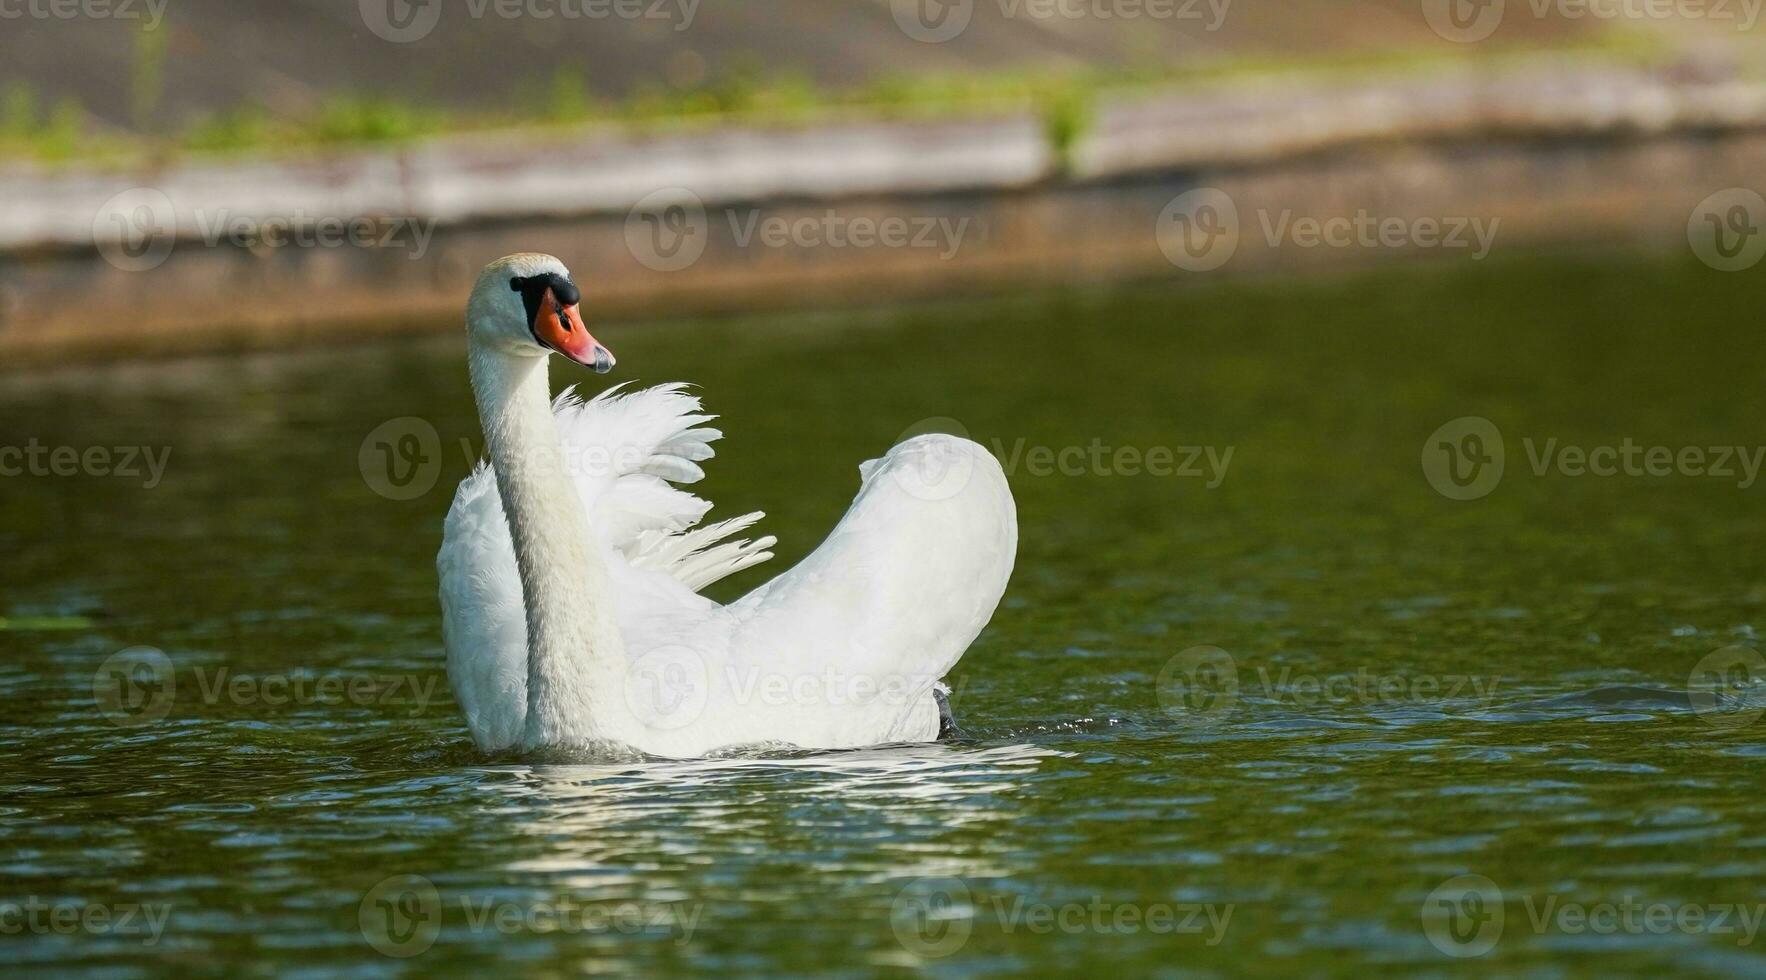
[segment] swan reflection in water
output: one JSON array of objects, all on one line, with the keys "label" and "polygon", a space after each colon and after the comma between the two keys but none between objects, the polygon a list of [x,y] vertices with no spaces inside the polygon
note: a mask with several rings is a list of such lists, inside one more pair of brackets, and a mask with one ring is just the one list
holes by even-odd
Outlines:
[{"label": "swan reflection in water", "polygon": [[[515,833],[543,839],[543,848],[504,865],[506,871],[544,874],[555,886],[630,894],[635,885],[651,895],[693,869],[724,861],[795,860],[823,869],[832,865],[873,871],[872,881],[933,875],[992,876],[1011,872],[995,856],[975,854],[975,844],[1019,817],[1016,792],[1045,760],[1069,753],[1026,744],[978,748],[931,743],[766,758],[740,757],[616,764],[556,764],[486,767],[484,789],[497,791],[518,813],[509,825]],[[947,846],[953,835],[968,843],[962,849]]]}]

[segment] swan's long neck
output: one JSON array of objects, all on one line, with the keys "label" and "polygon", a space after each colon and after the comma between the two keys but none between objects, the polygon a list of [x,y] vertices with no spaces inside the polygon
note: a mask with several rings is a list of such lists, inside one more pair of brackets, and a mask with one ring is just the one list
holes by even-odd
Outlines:
[{"label": "swan's long neck", "polygon": [[586,744],[605,735],[597,729],[597,719],[607,719],[623,693],[626,656],[614,614],[607,570],[601,556],[590,546],[586,515],[564,462],[561,439],[551,407],[546,358],[507,354],[473,345],[469,360],[472,383],[522,582],[527,624],[527,708],[524,744],[527,748]]}]

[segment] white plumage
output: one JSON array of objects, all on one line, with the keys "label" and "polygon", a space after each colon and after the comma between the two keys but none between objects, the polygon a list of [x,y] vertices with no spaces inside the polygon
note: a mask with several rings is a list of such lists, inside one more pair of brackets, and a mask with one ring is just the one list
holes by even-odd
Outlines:
[{"label": "white plumage", "polygon": [[[712,504],[678,486],[698,481],[721,433],[682,384],[632,391],[608,390],[585,402],[566,392],[550,405],[559,444],[555,462],[567,475],[577,500],[553,505],[580,507],[589,585],[563,600],[611,617],[621,649],[571,664],[591,695],[563,704],[541,703],[543,713],[566,715],[570,737],[534,733],[561,727],[530,718],[530,622],[515,540],[544,542],[545,526],[512,536],[511,521],[532,520],[520,507],[506,515],[496,473],[487,461],[462,483],[449,515],[438,563],[449,676],[475,742],[486,752],[587,740],[669,757],[692,757],[736,746],[777,745],[827,749],[934,739],[940,726],[932,691],[984,626],[1000,600],[1015,557],[1016,523],[1012,497],[998,462],[977,444],[954,436],[919,436],[862,465],[859,493],[828,539],[803,561],[726,607],[697,594],[706,585],[771,558],[772,536],[741,539],[763,515],[759,512],[701,525]],[[539,425],[507,425],[486,415],[487,438],[506,444]],[[482,414],[505,411],[483,391],[476,373]],[[568,718],[595,709],[597,718]]]}]

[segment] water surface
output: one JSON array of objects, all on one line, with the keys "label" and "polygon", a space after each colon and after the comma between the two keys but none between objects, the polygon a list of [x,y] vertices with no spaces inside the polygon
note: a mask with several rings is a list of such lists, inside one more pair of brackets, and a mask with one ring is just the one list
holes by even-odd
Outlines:
[{"label": "water surface", "polygon": [[[1765,760],[1747,653],[1766,624],[1766,491],[1743,475],[1576,475],[1560,448],[1766,446],[1760,319],[1766,279],[1647,258],[1528,259],[1386,268],[1342,279],[1171,284],[862,313],[607,328],[624,379],[697,381],[728,435],[702,489],[724,516],[765,508],[785,568],[830,529],[857,487],[857,466],[911,429],[960,425],[1007,460],[1022,519],[1019,563],[1003,607],[951,678],[967,739],[957,744],[702,762],[589,764],[478,757],[443,678],[433,560],[450,495],[479,443],[457,335],[293,355],[235,357],[0,378],[0,446],[169,448],[164,474],[0,477],[0,907],[5,957],[35,972],[410,975],[624,971],[748,974],[924,968],[948,976],[1111,968],[1176,975],[1315,972],[1766,973],[1748,918],[1766,902]],[[1491,453],[1444,423],[1485,417],[1503,436],[1504,475],[1476,499],[1450,500],[1425,478],[1425,445]],[[174,672],[169,703],[153,675],[104,704],[93,683],[108,657],[140,645],[163,651]],[[373,476],[371,433],[423,434],[423,468]],[[1145,473],[1161,448],[1178,469],[1199,446],[1194,475]],[[713,589],[727,599],[765,580],[757,569]],[[1687,691],[1701,662],[1719,690]],[[88,917],[68,930],[41,906]]]}]

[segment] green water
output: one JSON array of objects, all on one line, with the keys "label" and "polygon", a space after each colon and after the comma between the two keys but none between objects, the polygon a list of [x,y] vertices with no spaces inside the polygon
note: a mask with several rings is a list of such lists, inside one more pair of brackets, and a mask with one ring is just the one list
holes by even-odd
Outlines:
[{"label": "green water", "polygon": [[[651,765],[537,764],[475,756],[443,679],[433,565],[442,517],[478,437],[457,336],[320,352],[0,378],[0,446],[169,448],[164,474],[0,477],[0,951],[33,973],[413,975],[583,971],[1005,974],[1121,967],[1124,975],[1316,972],[1766,973],[1757,920],[1766,896],[1765,752],[1746,653],[1766,624],[1766,490],[1736,475],[1588,475],[1532,461],[1545,448],[1766,446],[1761,324],[1766,278],[1644,259],[1531,259],[1399,267],[1329,281],[1184,283],[842,316],[607,328],[622,379],[697,381],[728,434],[703,489],[724,516],[763,507],[784,568],[820,540],[857,488],[856,465],[929,416],[949,417],[1008,458],[1023,540],[1006,602],[951,678],[965,742],[837,754]],[[359,450],[378,425],[411,416],[434,428],[438,447],[395,496],[372,492]],[[1437,428],[1465,415],[1488,418],[1503,436],[1505,471],[1486,496],[1453,501],[1424,478],[1424,442],[1452,444],[1474,491],[1495,448]],[[139,644],[165,651],[174,682],[93,683],[108,657]],[[1224,474],[1147,476],[1155,447],[1213,447]],[[765,580],[759,569],[717,587],[726,598]],[[1720,690],[1687,690],[1702,660]]]}]

